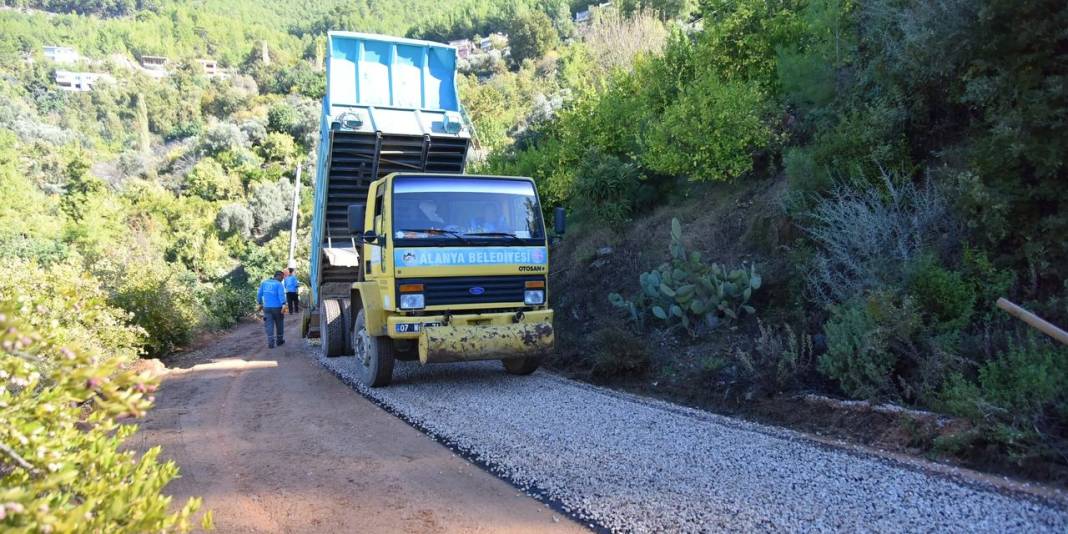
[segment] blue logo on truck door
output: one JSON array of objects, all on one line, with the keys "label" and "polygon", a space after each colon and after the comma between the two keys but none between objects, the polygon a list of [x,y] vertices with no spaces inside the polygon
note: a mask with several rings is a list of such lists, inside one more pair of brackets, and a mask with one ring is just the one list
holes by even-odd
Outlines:
[{"label": "blue logo on truck door", "polygon": [[514,264],[537,265],[545,265],[547,258],[545,247],[433,247],[417,248],[395,248],[395,262],[398,267],[457,266],[470,265],[507,265]]}]

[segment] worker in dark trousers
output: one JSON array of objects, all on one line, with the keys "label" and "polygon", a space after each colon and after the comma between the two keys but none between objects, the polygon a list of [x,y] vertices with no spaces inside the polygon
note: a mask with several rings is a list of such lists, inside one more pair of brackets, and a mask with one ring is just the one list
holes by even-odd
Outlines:
[{"label": "worker in dark trousers", "polygon": [[295,274],[295,268],[291,267],[288,270],[288,274],[284,279],[283,284],[286,294],[286,299],[288,306],[288,310],[290,314],[295,314],[299,312],[299,297],[298,299],[299,282]]},{"label": "worker in dark trousers", "polygon": [[263,311],[268,348],[273,348],[284,344],[284,307],[286,303],[286,297],[284,288],[282,284],[283,276],[283,271],[276,271],[273,277],[262,282],[257,293],[257,302]]}]

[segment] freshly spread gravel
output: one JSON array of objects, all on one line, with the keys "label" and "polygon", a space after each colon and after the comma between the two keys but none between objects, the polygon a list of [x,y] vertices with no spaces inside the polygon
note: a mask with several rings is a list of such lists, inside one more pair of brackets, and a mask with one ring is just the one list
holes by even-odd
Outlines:
[{"label": "freshly spread gravel", "polygon": [[504,374],[498,362],[420,366],[416,363],[398,362],[392,387],[369,390],[359,385],[352,358],[319,359],[322,365],[381,405],[519,487],[552,502],[579,520],[613,532],[809,531],[1068,532],[1068,508],[903,466],[886,460],[818,445],[792,432],[754,424],[662,402],[617,393],[541,372],[523,378]]}]

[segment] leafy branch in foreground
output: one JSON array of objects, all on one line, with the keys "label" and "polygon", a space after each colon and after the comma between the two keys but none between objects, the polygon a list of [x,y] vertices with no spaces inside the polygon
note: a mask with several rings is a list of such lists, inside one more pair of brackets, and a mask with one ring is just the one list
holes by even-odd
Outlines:
[{"label": "leafy branch in foreground", "polygon": [[[123,442],[137,430],[135,425],[121,423],[121,419],[142,416],[151,404],[156,382],[147,376],[119,369],[117,360],[57,346],[47,334],[26,327],[7,308],[0,311],[0,530],[18,532],[183,532],[191,529],[190,519],[202,504],[199,498],[191,499],[175,512],[169,512],[171,498],[160,493],[164,486],[179,474],[174,462],[159,463],[160,447],[154,447],[141,455],[122,449]],[[211,528],[211,513],[204,515],[202,526]]]}]

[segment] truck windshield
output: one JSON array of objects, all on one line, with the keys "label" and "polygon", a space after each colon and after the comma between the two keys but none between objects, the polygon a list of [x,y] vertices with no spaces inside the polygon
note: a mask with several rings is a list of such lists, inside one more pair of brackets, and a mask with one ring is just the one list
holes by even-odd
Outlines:
[{"label": "truck windshield", "polygon": [[454,239],[458,237],[510,241],[518,239],[544,239],[540,208],[533,184],[527,180],[453,177],[401,177],[393,180],[393,226],[395,239]]}]

